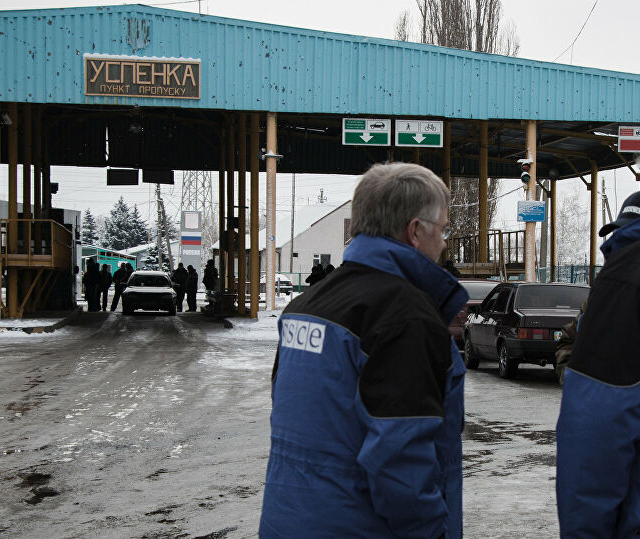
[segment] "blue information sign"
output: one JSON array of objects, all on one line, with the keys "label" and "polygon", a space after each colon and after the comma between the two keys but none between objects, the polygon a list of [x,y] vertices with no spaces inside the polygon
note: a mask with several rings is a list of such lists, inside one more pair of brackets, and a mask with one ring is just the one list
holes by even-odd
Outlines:
[{"label": "blue information sign", "polygon": [[545,222],[545,201],[538,201],[528,200],[526,201],[518,201],[517,206],[517,221],[522,222]]}]

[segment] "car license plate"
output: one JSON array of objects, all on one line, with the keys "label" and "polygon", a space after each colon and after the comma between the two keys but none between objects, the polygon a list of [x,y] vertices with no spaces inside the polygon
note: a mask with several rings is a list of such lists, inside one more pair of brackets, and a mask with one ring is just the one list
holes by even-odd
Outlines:
[{"label": "car license plate", "polygon": [[554,341],[559,341],[562,335],[562,331],[560,330],[556,330],[558,331],[554,331],[553,336],[554,334]]}]

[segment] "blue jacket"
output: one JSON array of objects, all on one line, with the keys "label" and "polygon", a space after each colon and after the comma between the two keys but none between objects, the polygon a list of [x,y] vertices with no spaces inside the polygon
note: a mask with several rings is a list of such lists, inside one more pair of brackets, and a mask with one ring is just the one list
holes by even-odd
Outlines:
[{"label": "blue jacket", "polygon": [[448,322],[458,313],[469,297],[456,279],[413,248],[391,239],[358,235],[345,251],[343,265],[290,303],[279,320],[280,340],[272,382],[271,446],[260,526],[260,538],[385,538],[400,537],[429,539],[462,537],[462,492],[461,435],[464,414],[463,397],[464,365],[448,331]]},{"label": "blue jacket", "polygon": [[615,232],[601,247],[607,259],[592,288],[587,308],[583,316],[565,376],[560,414],[557,426],[557,497],[561,536],[565,539],[620,539],[640,536],[640,218]]}]

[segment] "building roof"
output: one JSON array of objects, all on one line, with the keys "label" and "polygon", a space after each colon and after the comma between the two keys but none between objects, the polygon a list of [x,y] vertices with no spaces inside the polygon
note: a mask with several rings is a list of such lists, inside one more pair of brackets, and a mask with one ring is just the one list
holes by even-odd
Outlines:
[{"label": "building roof", "polygon": [[[537,177],[566,178],[591,173],[593,163],[601,170],[631,165],[629,158],[617,152],[617,125],[640,123],[640,75],[509,57],[421,44],[288,27],[139,5],[113,6],[35,10],[0,11],[0,111],[5,112],[7,102],[47,104],[39,109],[45,129],[55,130],[55,137],[46,132],[50,165],[147,168],[179,170],[220,170],[227,131],[243,112],[277,112],[279,172],[360,174],[372,164],[390,159],[390,147],[342,145],[342,117],[445,120],[451,128],[451,176],[478,177],[481,151],[478,120],[488,120],[488,175],[493,178],[520,177],[516,161],[526,153],[526,120],[538,120]],[[145,77],[171,78],[166,70],[180,60],[197,70],[198,95],[159,97],[149,90],[144,97],[127,95],[129,85],[112,82],[124,73],[133,74],[132,62],[142,60],[147,71],[137,87],[157,89]],[[392,160],[418,161],[442,176],[444,170],[442,150],[393,147]],[[89,87],[99,72],[114,77],[97,89]],[[1,136],[0,159],[7,161],[7,136]],[[157,74],[148,74],[153,61],[165,62]],[[265,145],[263,115],[259,144]]]},{"label": "building roof", "polygon": [[[0,11],[0,100],[17,102],[155,106],[212,109],[293,113],[403,115],[433,116],[446,118],[618,122],[640,121],[640,75],[608,71],[406,42],[296,28],[191,13],[140,5],[33,10]],[[199,99],[85,95],[85,58],[109,57],[113,59],[144,58],[200,59],[201,65],[201,90]]]}]

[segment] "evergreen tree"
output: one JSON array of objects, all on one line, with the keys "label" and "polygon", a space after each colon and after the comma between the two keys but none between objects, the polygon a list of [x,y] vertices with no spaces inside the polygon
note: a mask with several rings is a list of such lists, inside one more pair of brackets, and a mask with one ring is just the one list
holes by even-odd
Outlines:
[{"label": "evergreen tree", "polygon": [[116,250],[120,250],[128,248],[132,246],[130,242],[131,234],[131,217],[129,208],[121,196],[112,209],[109,216],[105,220],[105,229],[103,239],[103,247]]},{"label": "evergreen tree", "polygon": [[129,241],[131,247],[144,244],[148,242],[147,224],[145,220],[142,218],[136,205],[135,204],[130,213],[130,217],[131,233]]},{"label": "evergreen tree", "polygon": [[161,250],[162,254],[162,268],[159,268],[158,253],[158,249],[156,244],[151,244],[148,250],[147,255],[142,261],[143,269],[148,270],[156,270],[160,269],[163,271],[168,272],[170,271],[169,262],[166,250],[163,245]]},{"label": "evergreen tree", "polygon": [[82,243],[86,245],[98,245],[100,235],[98,230],[98,226],[95,219],[91,213],[90,209],[88,207],[85,211],[85,215],[82,224]]}]

